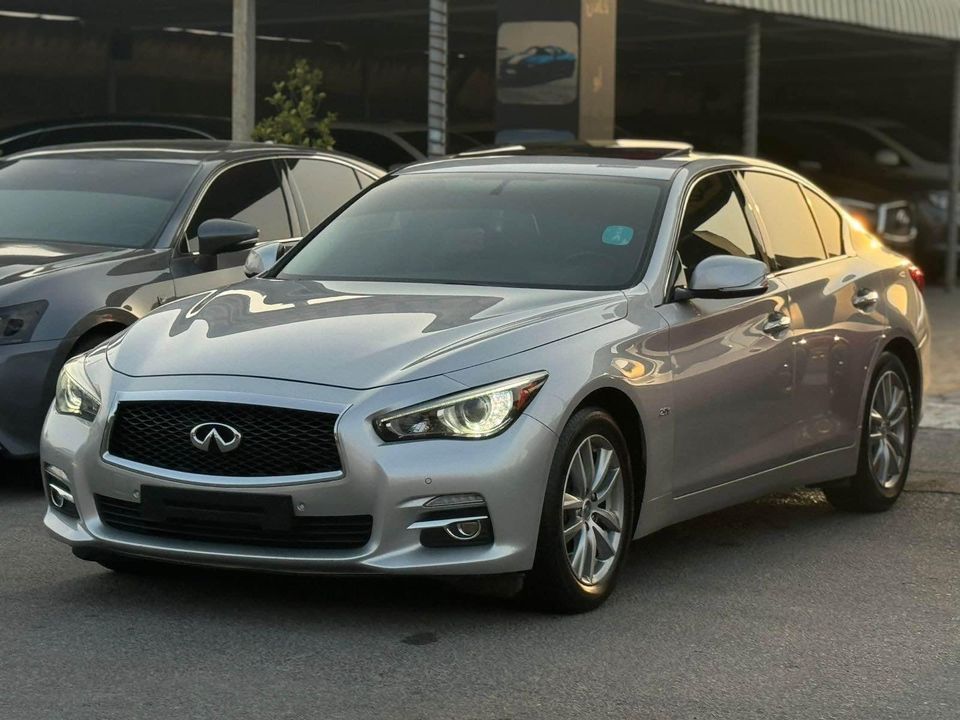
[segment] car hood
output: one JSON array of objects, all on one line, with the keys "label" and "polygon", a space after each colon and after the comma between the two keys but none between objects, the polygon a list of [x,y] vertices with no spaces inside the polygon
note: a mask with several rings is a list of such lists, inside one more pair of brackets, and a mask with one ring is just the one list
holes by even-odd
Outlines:
[{"label": "car hood", "polygon": [[7,283],[93,262],[112,260],[133,252],[129,249],[108,248],[103,246],[57,242],[35,241],[26,242],[0,239],[0,283]]},{"label": "car hood", "polygon": [[625,317],[626,297],[618,291],[584,291],[394,283],[342,282],[254,279],[225,289],[188,298],[158,309],[134,325],[111,350],[108,357],[113,369],[131,376],[218,374],[282,379],[357,389],[366,389],[443,374],[515,354]]}]

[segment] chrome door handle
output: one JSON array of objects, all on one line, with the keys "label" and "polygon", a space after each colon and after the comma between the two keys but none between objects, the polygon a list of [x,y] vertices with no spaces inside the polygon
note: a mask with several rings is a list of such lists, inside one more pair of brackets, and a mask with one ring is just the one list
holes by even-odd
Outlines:
[{"label": "chrome door handle", "polygon": [[763,332],[770,335],[776,335],[791,328],[791,321],[790,317],[778,312],[776,313],[771,313],[762,328]]},{"label": "chrome door handle", "polygon": [[852,301],[852,303],[857,309],[866,311],[875,307],[879,301],[879,292],[872,290],[862,290],[855,295]]}]

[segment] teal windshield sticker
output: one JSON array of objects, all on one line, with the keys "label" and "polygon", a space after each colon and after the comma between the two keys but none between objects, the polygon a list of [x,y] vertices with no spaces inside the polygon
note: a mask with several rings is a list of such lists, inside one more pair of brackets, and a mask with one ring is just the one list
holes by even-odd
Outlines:
[{"label": "teal windshield sticker", "polygon": [[623,226],[609,226],[603,231],[602,238],[602,242],[607,245],[622,246],[628,245],[633,240],[634,231],[631,227]]}]

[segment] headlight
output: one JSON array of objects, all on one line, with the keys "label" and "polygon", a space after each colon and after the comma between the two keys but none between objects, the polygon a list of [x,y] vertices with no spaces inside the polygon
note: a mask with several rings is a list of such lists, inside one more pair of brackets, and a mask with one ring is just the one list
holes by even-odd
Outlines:
[{"label": "headlight", "polygon": [[55,398],[55,406],[57,411],[62,414],[78,416],[86,420],[91,421],[96,417],[101,405],[99,392],[87,375],[84,368],[86,356],[81,355],[67,361],[60,373],[57,383]]},{"label": "headlight", "polygon": [[48,305],[47,301],[42,300],[34,302],[0,308],[0,345],[28,342]]},{"label": "headlight", "polygon": [[374,418],[374,427],[382,439],[392,441],[446,437],[451,438],[472,439],[489,438],[502,432],[511,425],[535,396],[547,379],[547,372],[539,372],[456,394]]}]

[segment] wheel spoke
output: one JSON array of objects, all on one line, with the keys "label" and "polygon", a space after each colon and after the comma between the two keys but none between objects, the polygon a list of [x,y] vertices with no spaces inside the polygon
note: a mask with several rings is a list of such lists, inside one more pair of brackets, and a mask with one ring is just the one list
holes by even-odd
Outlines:
[{"label": "wheel spoke", "polygon": [[889,422],[890,426],[895,427],[899,427],[905,419],[907,414],[907,409],[905,406],[901,406],[890,415]]},{"label": "wheel spoke", "polygon": [[906,449],[903,440],[895,433],[889,433],[886,438],[891,450],[896,457],[898,461],[906,456]]},{"label": "wheel spoke", "polygon": [[611,491],[616,485],[619,480],[621,473],[621,467],[617,467],[610,472],[602,485],[594,490],[597,496],[596,501],[600,502],[604,501]]},{"label": "wheel spoke", "polygon": [[611,532],[621,532],[621,525],[619,517],[615,512],[605,509],[596,509],[594,512],[594,520],[596,524],[604,530]]},{"label": "wheel spoke", "polygon": [[592,528],[587,526],[584,541],[585,549],[583,563],[584,563],[583,572],[580,578],[587,583],[591,583],[594,577],[597,555],[596,535]]},{"label": "wheel spoke", "polygon": [[595,469],[592,444],[589,437],[581,446],[578,452],[578,457],[580,464],[582,473],[583,491],[583,497],[588,497],[590,493],[590,489],[592,485],[595,474]]},{"label": "wheel spoke", "polygon": [[594,527],[593,531],[595,535],[595,539],[597,550],[597,556],[599,560],[604,561],[609,559],[615,556],[616,551],[609,541],[604,532],[598,527]]},{"label": "wheel spoke", "polygon": [[586,536],[587,534],[585,526],[581,525],[579,534],[573,554],[570,558],[571,567],[577,577],[582,578],[584,562],[584,558],[586,553]]},{"label": "wheel spoke", "polygon": [[583,503],[582,499],[568,492],[564,493],[563,497],[562,508],[565,511],[574,510],[580,508]]},{"label": "wheel spoke", "polygon": [[614,454],[612,450],[601,448],[598,454],[598,461],[594,473],[590,490],[591,493],[598,493],[600,488],[604,483]]},{"label": "wheel spoke", "polygon": [[568,526],[564,530],[563,536],[565,544],[569,543],[582,529],[584,526],[584,520],[578,517]]}]

